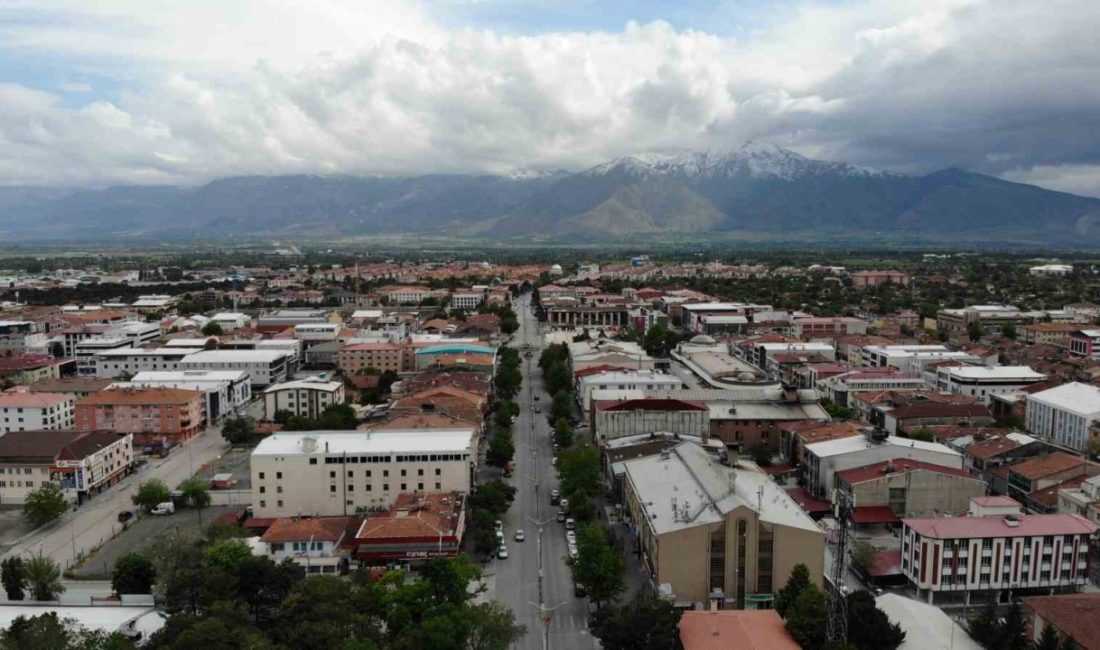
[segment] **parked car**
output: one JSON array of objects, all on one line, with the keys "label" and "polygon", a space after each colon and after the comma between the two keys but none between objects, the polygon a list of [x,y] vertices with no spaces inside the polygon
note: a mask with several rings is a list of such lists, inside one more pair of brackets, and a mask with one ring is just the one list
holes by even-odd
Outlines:
[{"label": "parked car", "polygon": [[503,531],[503,524],[501,520],[495,520],[495,529],[498,533]]},{"label": "parked car", "polygon": [[498,550],[497,555],[498,559],[508,559],[508,551],[505,546],[501,546]]},{"label": "parked car", "polygon": [[118,521],[121,523],[125,523],[130,520],[134,517],[134,513],[129,510],[124,510],[118,513]]},{"label": "parked car", "polygon": [[517,542],[521,542],[525,541],[525,532],[521,529],[516,529],[514,536],[514,540]]},{"label": "parked car", "polygon": [[574,583],[574,595],[577,597],[582,597],[586,596],[586,590],[582,585],[578,583]]},{"label": "parked car", "polygon": [[567,513],[569,512],[569,501],[565,498],[561,498],[559,502],[561,509]]},{"label": "parked car", "polygon": [[572,531],[576,529],[574,518],[567,518],[565,521],[565,527],[567,531]]},{"label": "parked car", "polygon": [[536,406],[533,410],[534,410],[534,413],[539,414],[541,414],[541,408]]},{"label": "parked car", "polygon": [[560,505],[560,493],[558,489],[553,489],[551,492],[551,505]]},{"label": "parked car", "polygon": [[536,402],[540,401],[540,397],[538,395],[534,395],[533,400]]},{"label": "parked car", "polygon": [[151,514],[156,515],[168,515],[173,514],[175,510],[175,505],[169,501],[160,503],[151,510]]},{"label": "parked car", "polygon": [[566,514],[563,510],[559,510],[556,516],[556,520],[559,522],[565,522],[566,520]]}]

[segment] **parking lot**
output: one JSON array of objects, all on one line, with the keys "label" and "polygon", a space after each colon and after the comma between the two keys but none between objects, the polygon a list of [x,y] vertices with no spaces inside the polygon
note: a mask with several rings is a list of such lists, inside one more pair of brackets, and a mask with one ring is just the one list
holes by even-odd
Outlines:
[{"label": "parking lot", "polygon": [[209,482],[215,475],[225,473],[231,474],[235,483],[234,488],[244,490],[251,489],[250,477],[250,455],[253,448],[240,446],[235,446],[224,453],[221,457],[202,468],[196,475]]},{"label": "parking lot", "polygon": [[[125,530],[99,548],[72,571],[75,577],[87,579],[109,579],[113,565],[118,558],[129,553],[139,552],[157,536],[165,531],[199,531],[200,512],[196,510],[182,509],[171,515],[161,516],[142,514],[128,524]],[[201,510],[202,527],[208,526],[218,517],[232,508],[214,506]]]}]

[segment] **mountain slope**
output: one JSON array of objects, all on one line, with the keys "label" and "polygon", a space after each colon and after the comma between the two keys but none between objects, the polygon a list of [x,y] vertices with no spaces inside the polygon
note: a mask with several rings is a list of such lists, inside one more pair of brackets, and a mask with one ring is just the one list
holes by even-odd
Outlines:
[{"label": "mountain slope", "polygon": [[843,163],[812,160],[782,148],[750,145],[729,153],[692,152],[676,156],[644,155],[617,159],[577,173],[521,173],[510,176],[436,175],[401,177],[302,176],[225,178],[198,187],[128,186],[94,190],[0,187],[0,238],[7,241],[168,240],[299,237],[324,239],[344,236],[430,233],[445,236],[479,236],[527,241],[541,239],[582,241],[623,240],[635,235],[719,237],[731,233],[820,240],[900,236],[957,241],[1100,246],[1100,200],[1060,193],[954,169],[917,177],[870,170]]}]

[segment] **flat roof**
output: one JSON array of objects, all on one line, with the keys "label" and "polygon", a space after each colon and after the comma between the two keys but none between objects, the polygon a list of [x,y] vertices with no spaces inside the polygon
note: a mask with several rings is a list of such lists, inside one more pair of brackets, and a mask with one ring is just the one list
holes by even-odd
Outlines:
[{"label": "flat roof", "polygon": [[1026,400],[1038,402],[1045,405],[1075,413],[1091,414],[1100,412],[1100,388],[1077,382],[1071,382],[1043,391],[1029,395]]},{"label": "flat roof", "polygon": [[[471,451],[474,432],[473,427],[461,429],[411,429],[356,431],[279,432],[263,439],[253,452],[252,456],[297,455],[315,454],[319,456],[345,454],[425,453],[440,452],[459,453]],[[312,451],[306,451],[302,442],[311,437],[316,443]]]},{"label": "flat roof", "polygon": [[155,348],[125,348],[104,350],[96,354],[97,357],[122,357],[139,356],[143,355],[148,356],[177,356],[182,357],[197,353],[194,349],[188,348],[159,347]]},{"label": "flat roof", "polygon": [[1039,515],[1016,515],[1016,525],[1010,526],[1002,515],[978,517],[917,518],[902,520],[904,524],[922,536],[941,539],[1015,537],[1078,534],[1092,534],[1097,531],[1098,526],[1082,516],[1074,514],[1043,514]]},{"label": "flat roof", "polygon": [[180,381],[201,382],[226,381],[233,382],[249,378],[248,372],[240,370],[183,370],[179,371],[140,371],[132,377],[131,382],[147,381],[151,382],[170,381]]},{"label": "flat roof", "polygon": [[805,450],[821,458],[855,452],[876,447],[891,446],[901,449],[908,448],[962,457],[960,453],[942,444],[889,435],[883,442],[876,442],[863,435],[850,436],[806,445]]},{"label": "flat roof", "polygon": [[1038,372],[1027,366],[998,366],[994,367],[978,366],[953,366],[942,370],[948,374],[968,379],[1017,379],[1025,381],[1041,381],[1047,377],[1043,374]]},{"label": "flat roof", "polygon": [[181,362],[191,364],[191,363],[218,362],[224,363],[268,361],[275,361],[288,355],[285,351],[277,350],[205,350],[191,353]]},{"label": "flat roof", "polygon": [[298,380],[271,385],[265,389],[264,394],[284,390],[295,390],[299,389],[318,390],[329,392],[335,392],[343,386],[343,382],[335,381],[328,382],[305,380]]}]

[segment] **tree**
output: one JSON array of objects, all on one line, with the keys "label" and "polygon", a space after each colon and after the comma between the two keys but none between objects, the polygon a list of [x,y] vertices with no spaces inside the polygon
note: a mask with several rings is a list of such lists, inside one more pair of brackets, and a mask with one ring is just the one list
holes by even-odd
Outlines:
[{"label": "tree", "polygon": [[1060,650],[1081,650],[1081,646],[1077,643],[1073,637],[1067,636],[1063,641],[1062,645]]},{"label": "tree", "polygon": [[571,394],[564,390],[560,390],[553,395],[550,411],[550,421],[555,422],[559,419],[571,420],[573,413],[572,401]]},{"label": "tree", "polygon": [[240,445],[249,443],[255,434],[255,421],[250,417],[241,417],[227,418],[222,425],[222,435],[231,445]]},{"label": "tree", "polygon": [[137,494],[131,498],[134,504],[149,510],[159,504],[170,500],[171,492],[169,488],[161,481],[157,479],[152,479],[141,484],[138,489]]},{"label": "tree", "polygon": [[251,550],[246,542],[240,539],[229,539],[216,542],[204,551],[202,562],[204,567],[216,567],[235,574],[239,567],[249,560],[252,556]]},{"label": "tree", "polygon": [[799,563],[794,566],[786,584],[776,595],[775,604],[775,608],[777,612],[781,617],[786,618],[801,592],[810,585],[808,568],[804,563]]},{"label": "tree", "polygon": [[968,337],[971,342],[978,342],[982,337],[983,331],[980,325],[976,322],[970,322],[967,326],[967,331]]},{"label": "tree", "polygon": [[204,336],[223,336],[224,331],[220,324],[212,321],[206,324],[202,327],[201,332]]},{"label": "tree", "polygon": [[1038,639],[1034,645],[1036,650],[1060,650],[1061,645],[1057,631],[1052,625],[1045,625]]},{"label": "tree", "polygon": [[61,575],[61,569],[53,559],[45,556],[38,555],[33,557],[25,562],[25,570],[28,584],[33,599],[40,601],[54,601],[65,589],[60,581]]},{"label": "tree", "polygon": [[772,464],[772,456],[771,452],[765,443],[759,442],[750,447],[749,452],[756,464],[761,467],[770,467]]},{"label": "tree", "polygon": [[871,567],[873,567],[875,559],[875,548],[868,542],[862,540],[858,540],[852,544],[851,559],[851,564],[853,569],[861,574],[866,575]]},{"label": "tree", "polygon": [[52,482],[47,482],[37,489],[27,494],[23,508],[23,516],[34,529],[54,521],[69,509],[68,503],[60,487]]},{"label": "tree", "polygon": [[559,454],[557,463],[562,493],[568,494],[580,492],[590,496],[595,496],[600,493],[600,467],[599,452],[591,445],[585,444],[576,447],[564,450]]},{"label": "tree", "polygon": [[614,599],[624,588],[623,575],[624,567],[622,558],[617,550],[610,543],[607,532],[597,524],[590,524],[581,528],[577,538],[577,556],[569,560],[575,582],[586,587],[589,599],[600,609],[602,605]]},{"label": "tree", "polygon": [[23,559],[17,556],[12,556],[0,562],[0,579],[9,601],[20,601],[24,599],[24,592],[26,585],[26,578],[25,567]]},{"label": "tree", "polygon": [[152,562],[142,555],[132,553],[121,556],[116,562],[112,574],[112,590],[118,594],[147,594],[152,593],[152,586],[155,580],[156,572]]},{"label": "tree", "polygon": [[553,436],[555,444],[563,448],[567,448],[572,446],[574,438],[574,432],[573,428],[568,420],[564,418],[559,418],[555,421]]},{"label": "tree", "polygon": [[1004,650],[1025,650],[1029,645],[1027,638],[1027,622],[1019,601],[1015,601],[1004,617],[1004,622],[1000,627],[998,643],[997,647]]},{"label": "tree", "polygon": [[1015,340],[1018,336],[1017,329],[1015,324],[1010,322],[1005,324],[1001,328],[1001,334],[1006,338],[1011,340]]},{"label": "tree", "polygon": [[786,628],[803,650],[823,650],[826,646],[826,630],[827,606],[825,594],[815,584],[810,584],[801,590],[793,605],[789,610],[786,619]]},{"label": "tree", "polygon": [[496,518],[506,512],[515,498],[516,488],[500,480],[496,479],[485,482],[476,487],[472,492],[469,499],[469,505],[472,509],[487,511]]},{"label": "tree", "polygon": [[325,409],[319,416],[316,428],[327,430],[353,430],[357,428],[358,420],[354,408],[348,404],[332,404]]},{"label": "tree", "polygon": [[488,555],[496,548],[498,543],[495,531],[495,515],[487,510],[473,510],[473,541],[476,552]]},{"label": "tree", "polygon": [[491,466],[502,468],[506,466],[514,457],[515,449],[510,430],[504,428],[498,427],[495,431],[489,445],[486,455],[486,462]]},{"label": "tree", "polygon": [[190,477],[181,482],[178,488],[181,494],[183,502],[190,507],[195,508],[199,511],[199,522],[201,527],[201,511],[210,505],[211,499],[206,481],[196,477]]},{"label": "tree", "polygon": [[1000,624],[995,603],[991,601],[968,620],[967,630],[972,639],[984,648],[992,650],[996,648],[1000,638]]},{"label": "tree", "polygon": [[22,616],[16,617],[8,628],[0,632],[0,650],[134,650],[134,644],[117,632],[109,633],[97,630],[88,630],[74,623],[71,619],[61,620],[55,612],[49,612],[32,617]]},{"label": "tree", "polygon": [[905,640],[906,634],[897,623],[892,623],[884,612],[878,608],[871,593],[863,590],[850,594],[847,598],[848,632],[848,643],[859,650],[896,650]]},{"label": "tree", "polygon": [[610,606],[597,613],[593,633],[601,642],[601,647],[607,650],[663,650],[676,647],[679,640],[678,624],[683,612],[665,600],[659,599],[646,592],[640,592],[626,604],[619,606]]},{"label": "tree", "polygon": [[290,410],[284,409],[280,409],[275,412],[273,416],[273,422],[280,424],[285,424],[294,414]]}]

